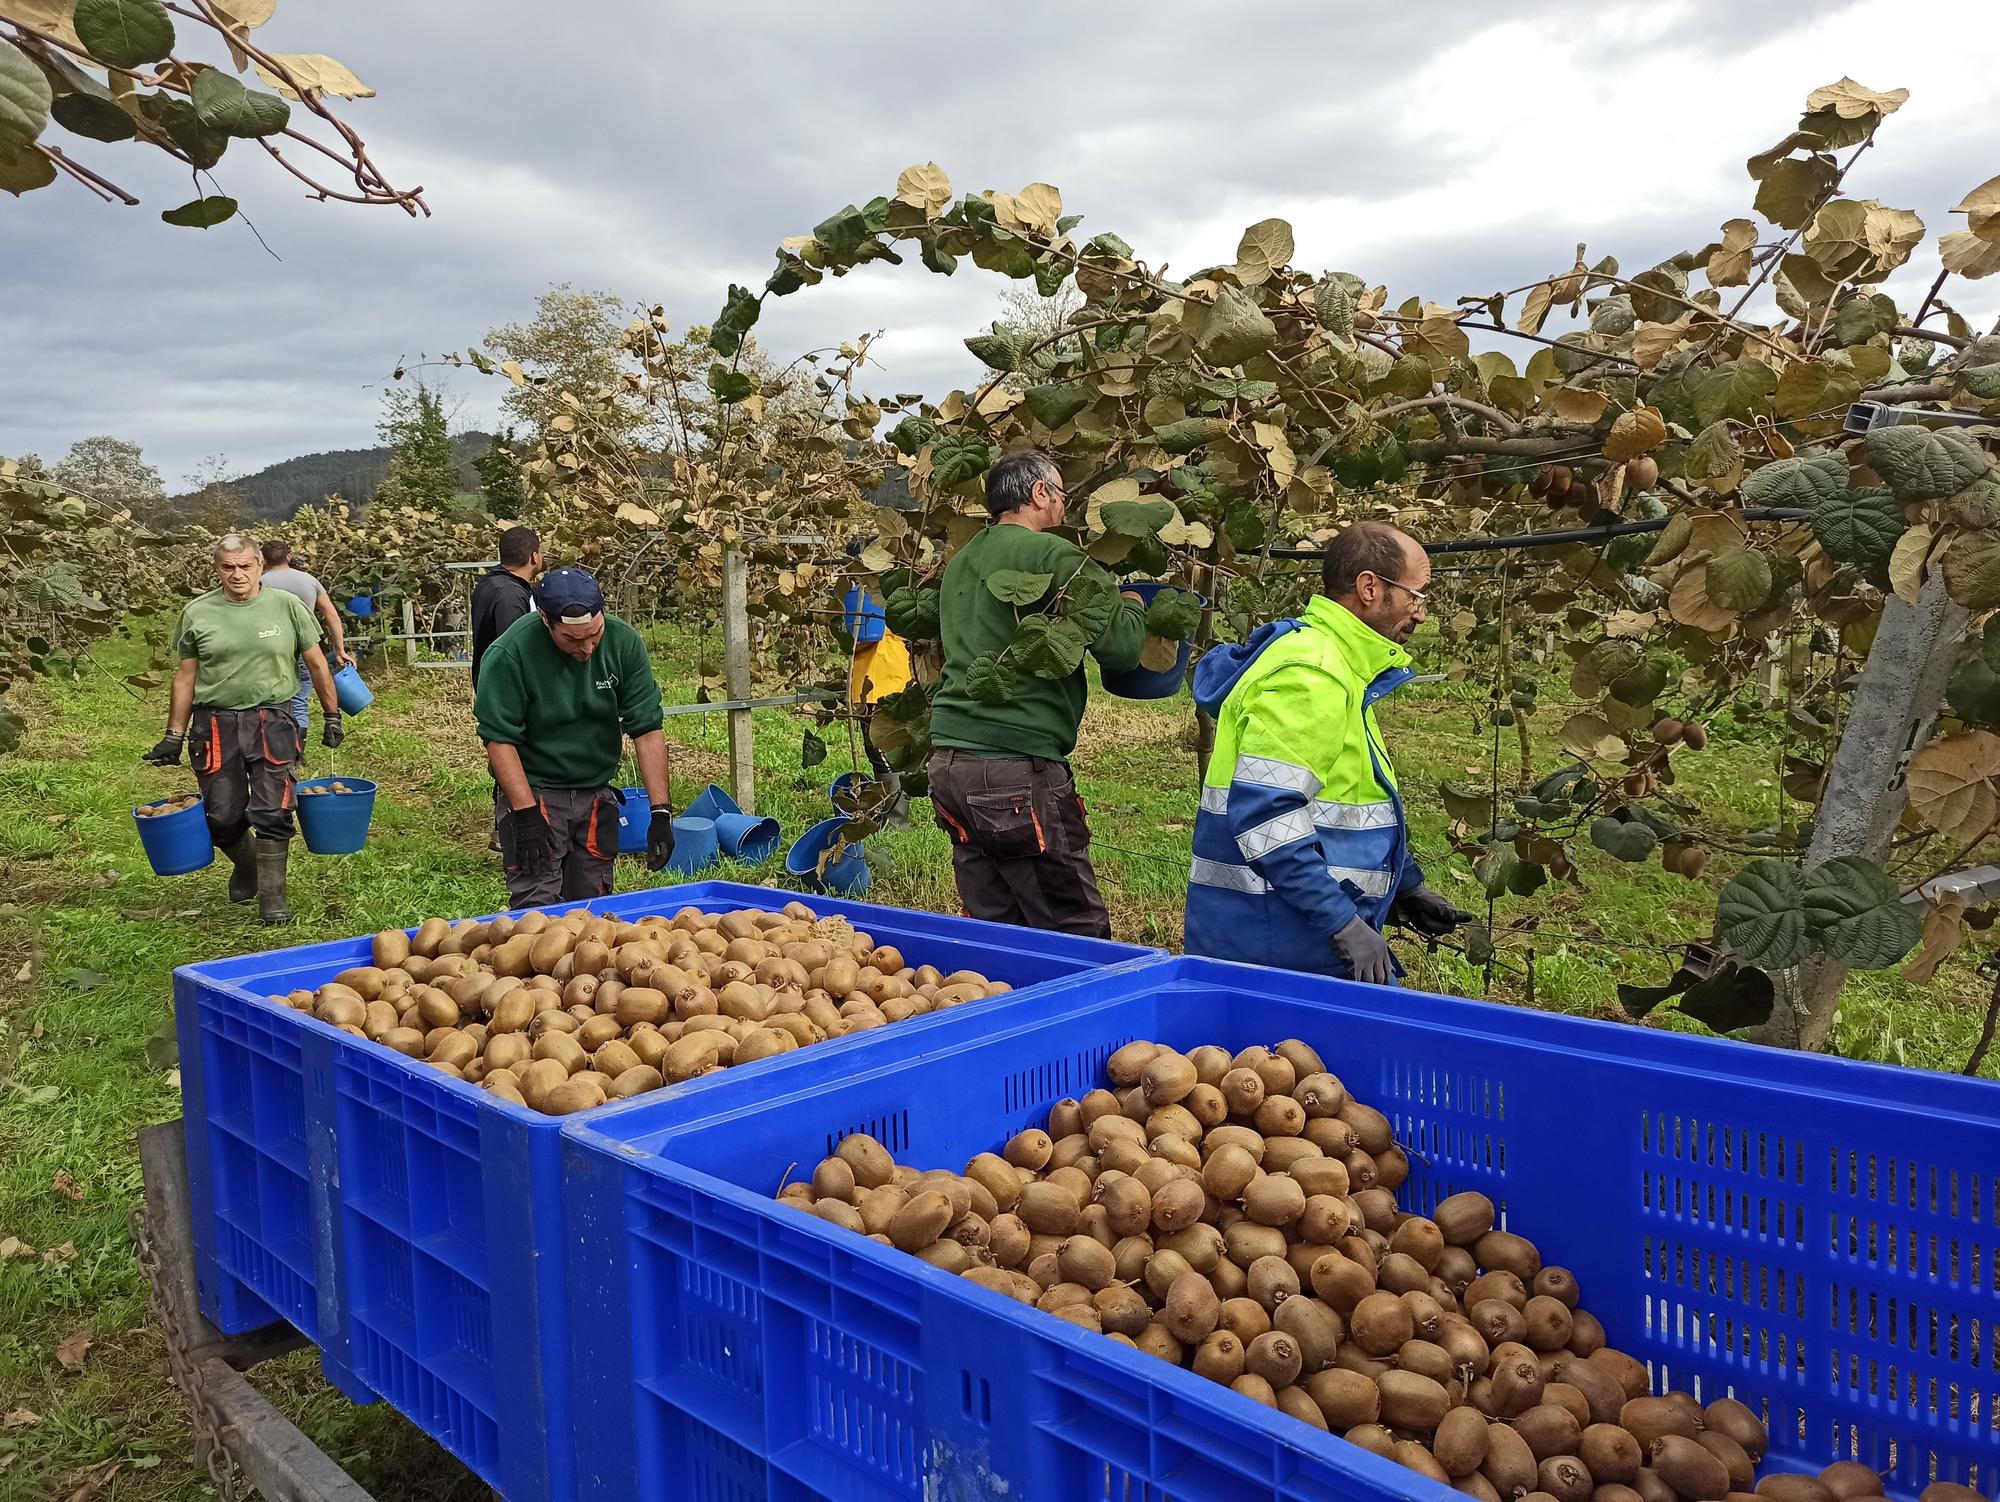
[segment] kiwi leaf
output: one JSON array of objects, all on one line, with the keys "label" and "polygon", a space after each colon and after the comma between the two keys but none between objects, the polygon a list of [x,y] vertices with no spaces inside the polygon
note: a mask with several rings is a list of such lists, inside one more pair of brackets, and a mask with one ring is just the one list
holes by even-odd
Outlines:
[{"label": "kiwi leaf", "polygon": [[1761,859],[1752,862],[1723,888],[1718,901],[1718,920],[1721,936],[1740,959],[1767,968],[1784,968],[1797,964],[1809,950],[1800,874],[1792,866],[1774,859]]},{"label": "kiwi leaf", "polygon": [[1896,884],[1875,864],[1857,857],[1842,857],[1811,869],[1804,876],[1802,899],[1804,921],[1819,946],[1836,959],[1860,968],[1879,969],[1896,964],[1916,946],[1921,937],[1922,922],[1911,906],[1902,902]]}]

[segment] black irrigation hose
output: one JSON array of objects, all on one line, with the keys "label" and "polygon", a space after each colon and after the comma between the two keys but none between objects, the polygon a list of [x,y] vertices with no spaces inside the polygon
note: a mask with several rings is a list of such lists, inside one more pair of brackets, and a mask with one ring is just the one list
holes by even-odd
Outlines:
[{"label": "black irrigation hose", "polygon": [[[1558,531],[1508,536],[1459,539],[1421,544],[1427,555],[1518,550],[1594,542],[1624,536],[1662,531],[1672,518],[1659,518]],[[1747,521],[1791,522],[1808,519],[1811,513],[1804,508],[1744,508],[1740,514]],[[1324,548],[1270,549],[1268,557],[1279,560],[1320,561],[1324,556]]]}]

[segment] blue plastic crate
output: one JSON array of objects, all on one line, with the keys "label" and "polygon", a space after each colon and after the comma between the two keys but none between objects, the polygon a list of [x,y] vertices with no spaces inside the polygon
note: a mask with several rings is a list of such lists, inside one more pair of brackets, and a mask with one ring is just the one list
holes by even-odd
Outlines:
[{"label": "blue plastic crate", "polygon": [[[175,976],[198,1283],[203,1313],[232,1334],[283,1318],[319,1344],[326,1374],[357,1401],[387,1400],[512,1500],[572,1497],[567,1347],[569,1343],[558,1119],[526,1110],[265,998],[318,985],[371,957],[369,936],[184,967]],[[976,1028],[1023,993],[1032,1006],[1040,985],[1096,968],[1157,962],[1159,951],[816,896],[810,903],[945,971],[972,967],[1018,988],[1006,996],[904,1021],[898,1029]],[[737,883],[701,882],[567,905],[620,916],[783,905],[794,893]],[[865,1033],[667,1088],[648,1100],[685,1111],[723,1074],[768,1078],[809,1054],[851,1052]]]},{"label": "blue plastic crate", "polygon": [[644,1103],[565,1130],[575,1311],[615,1311],[576,1352],[579,1483],[587,1494],[636,1498],[1133,1499],[1221,1502],[1454,1496],[1450,1491],[1227,1391],[773,1202],[769,1196],[856,1130],[876,1135],[903,1163],[956,1168],[1098,1084],[1109,1053],[1135,1038],[1236,1048],[1298,1036],[1315,1045],[1357,1096],[1389,1114],[1415,1165],[1400,1199],[1420,1211],[1465,1188],[1490,1194],[1507,1225],[1571,1268],[1614,1343],[1650,1364],[1657,1388],[1686,1387],[1707,1400],[1733,1391],[1768,1419],[1775,1464],[1815,1469],[1844,1456],[1883,1470],[1898,1495],[1947,1478],[1993,1493],[1999,1470],[2000,1086],[1196,959],[1174,961],[1044,991],[1034,1025],[978,1036],[876,1034],[861,1053],[807,1062],[765,1088],[726,1079],[703,1095],[701,1120]]}]

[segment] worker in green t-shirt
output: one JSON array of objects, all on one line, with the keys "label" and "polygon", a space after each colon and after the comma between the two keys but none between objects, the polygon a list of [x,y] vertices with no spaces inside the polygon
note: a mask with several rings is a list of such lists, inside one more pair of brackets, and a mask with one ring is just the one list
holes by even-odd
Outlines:
[{"label": "worker in green t-shirt", "polygon": [[[955,880],[963,907],[970,917],[1108,938],[1111,924],[1094,876],[1085,813],[1067,762],[1075,745],[1088,691],[1083,665],[1059,678],[1017,671],[1004,698],[992,688],[993,664],[1013,641],[1021,616],[1087,592],[1103,601],[1101,608],[1075,612],[1073,619],[1100,622],[1087,648],[1105,668],[1124,672],[1137,666],[1145,640],[1144,608],[1137,593],[1123,591],[1074,543],[1053,533],[1066,519],[1066,491],[1059,467],[1044,453],[1023,450],[1000,459],[986,474],[986,500],[992,523],[954,554],[941,577],[939,604],[944,664],[932,711],[931,795],[940,826],[952,837]],[[992,593],[988,583],[1004,571],[1050,579],[1042,599],[1017,606]]]},{"label": "worker in green t-shirt", "polygon": [[324,711],[321,742],[332,749],[344,739],[341,711],[322,648],[320,627],[299,599],[284,590],[262,587],[263,561],[256,543],[232,533],[218,540],[213,553],[219,587],[190,601],[182,613],[173,644],[180,663],[172,683],[167,733],[143,758],[159,767],[178,764],[186,744],[197,777],[212,841],[233,862],[228,894],[232,902],[258,901],[261,920],[270,925],[290,921],[286,887],[298,763],[302,755],[303,728],[290,711],[302,660]]},{"label": "worker in green t-shirt", "polygon": [[645,863],[655,872],[667,865],[674,847],[661,697],[643,641],[633,627],[607,612],[600,587],[588,571],[567,566],[545,574],[534,590],[536,610],[514,622],[485,652],[475,696],[475,717],[496,782],[496,809],[508,894],[514,908],[606,895],[611,891],[622,801],[610,784],[618,771],[624,736],[631,736],[651,810]]}]

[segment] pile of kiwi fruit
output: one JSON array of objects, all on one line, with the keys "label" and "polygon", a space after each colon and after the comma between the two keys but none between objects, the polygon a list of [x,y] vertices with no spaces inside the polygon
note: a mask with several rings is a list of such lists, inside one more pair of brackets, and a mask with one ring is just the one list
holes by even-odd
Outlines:
[{"label": "pile of kiwi fruit", "polygon": [[580,910],[458,922],[431,917],[412,935],[392,929],[373,936],[371,965],[349,968],[318,988],[269,998],[537,1111],[562,1116],[723,1069],[1011,990],[977,972],[908,964],[899,950],[797,901],[776,912],[749,908],[714,914],[686,906],[670,917],[611,918]]},{"label": "pile of kiwi fruit", "polygon": [[[1411,1168],[1386,1116],[1353,1097],[1311,1046],[1296,1039],[1239,1051],[1130,1042],[1107,1059],[1108,1086],[1054,1104],[1044,1129],[1028,1129],[955,1171],[899,1165],[874,1137],[850,1134],[809,1176],[780,1185],[777,1200],[1195,1374],[1486,1502],[1819,1502],[1881,1496],[1882,1477],[1858,1462],[1839,1461],[1817,1474],[1756,1474],[1769,1438],[1755,1411],[1733,1397],[1702,1404],[1687,1392],[1652,1393],[1646,1365],[1609,1345],[1603,1324],[1582,1306],[1576,1279],[1521,1235],[1496,1227],[1493,1201],[1477,1191],[1449,1195],[1427,1217],[1400,1209],[1396,1197]],[[1937,1482],[1921,1502],[1980,1502],[1973,1489]]]},{"label": "pile of kiwi fruit", "polygon": [[201,801],[197,794],[183,794],[155,803],[134,807],[135,816],[142,818],[156,818],[183,811],[196,805]]}]

